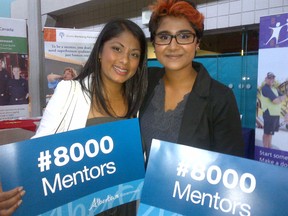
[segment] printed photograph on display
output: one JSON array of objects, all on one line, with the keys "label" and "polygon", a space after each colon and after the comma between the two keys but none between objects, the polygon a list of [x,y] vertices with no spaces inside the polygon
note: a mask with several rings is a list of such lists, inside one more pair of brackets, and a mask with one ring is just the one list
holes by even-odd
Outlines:
[{"label": "printed photograph on display", "polygon": [[[45,61],[45,72],[43,84],[45,91],[45,103],[47,104],[52,96],[57,85],[61,80],[69,80],[75,78],[82,68],[82,64],[76,64],[68,62],[59,61],[51,59],[46,58]],[[68,73],[72,74],[69,77],[67,76],[68,72],[66,72],[67,70],[72,71]],[[65,78],[64,79],[65,73],[67,78]]]},{"label": "printed photograph on display", "polygon": [[28,63],[29,63],[28,44],[26,28],[26,21],[21,19],[0,18],[0,121],[20,119],[21,118],[29,118],[29,103],[30,103],[28,82],[29,72],[28,73],[29,68]]},{"label": "printed photograph on display", "polygon": [[[257,135],[255,144],[258,146],[269,147],[263,145],[264,122],[263,118],[263,114],[267,108],[266,101],[267,100],[263,94],[263,87],[269,82],[273,82],[272,87],[278,96],[282,95],[286,95],[288,92],[288,72],[287,74],[288,63],[285,59],[285,55],[287,57],[288,52],[288,48],[282,48],[275,50],[261,50],[259,53],[259,58],[262,58],[261,63],[259,63],[259,72],[263,72],[258,74],[258,81],[257,102],[256,133]],[[288,138],[288,100],[287,98],[280,102],[274,105],[279,111],[279,130],[274,132],[272,136],[272,144],[270,147],[273,149],[283,150],[288,151],[287,139],[283,139],[284,137]],[[279,56],[279,58],[275,58],[275,56]]]},{"label": "printed photograph on display", "polygon": [[45,107],[51,98],[58,83],[63,80],[70,80],[75,78],[79,74],[88,58],[95,42],[98,32],[94,31],[72,29],[52,28],[44,28],[44,38],[45,60],[45,67],[43,83],[43,87],[44,91],[45,99],[43,107]]},{"label": "printed photograph on display", "polygon": [[255,159],[272,164],[287,167],[288,165],[288,147],[287,143],[288,137],[288,75],[287,71],[288,65],[287,57],[288,53],[288,14],[283,14],[264,17],[261,17],[260,22],[258,74],[258,87],[257,92],[256,115],[255,142]]},{"label": "printed photograph on display", "polygon": [[29,116],[28,108],[29,100],[29,92],[28,79],[29,75],[28,70],[28,54],[4,53],[0,53],[0,87],[1,91],[0,102],[0,119],[3,120],[14,119]]}]

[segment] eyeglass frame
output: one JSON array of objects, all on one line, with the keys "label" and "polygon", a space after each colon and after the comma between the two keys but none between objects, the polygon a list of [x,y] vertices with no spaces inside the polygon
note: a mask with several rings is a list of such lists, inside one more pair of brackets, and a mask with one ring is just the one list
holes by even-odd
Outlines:
[{"label": "eyeglass frame", "polygon": [[[175,38],[176,43],[180,45],[186,45],[194,43],[196,38],[197,38],[197,35],[195,33],[189,32],[179,32],[179,33],[172,35],[174,34],[162,33],[154,34],[154,39],[153,43],[157,45],[170,45],[172,41],[173,38]],[[193,35],[193,41],[188,43],[179,43],[177,39],[177,35],[178,36],[182,34],[186,34]],[[170,36],[170,42],[166,44],[159,44],[155,42],[155,38],[160,35],[161,35]]]}]

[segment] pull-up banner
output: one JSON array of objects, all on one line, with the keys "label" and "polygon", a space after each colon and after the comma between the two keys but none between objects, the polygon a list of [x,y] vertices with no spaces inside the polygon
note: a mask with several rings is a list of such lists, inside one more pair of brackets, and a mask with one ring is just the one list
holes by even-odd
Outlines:
[{"label": "pull-up banner", "polygon": [[287,203],[287,196],[288,186],[287,182],[288,176],[287,168],[285,168],[238,157],[213,152],[182,145],[157,140],[153,139],[152,145],[145,177],[138,214],[140,216],[148,216],[203,215],[232,216],[239,215],[243,216],[258,215],[264,216],[279,215],[287,215],[288,208]]},{"label": "pull-up banner", "polygon": [[20,118],[29,118],[29,88],[28,84],[29,74],[29,67],[28,69],[29,62],[28,49],[27,30],[26,20],[22,19],[0,18],[0,120],[12,120]]},{"label": "pull-up banner", "polygon": [[288,54],[288,13],[260,17],[258,64],[258,83],[256,115],[255,142],[255,159],[267,163],[288,168],[288,70],[287,72],[288,64],[287,58]]},{"label": "pull-up banner", "polygon": [[[99,32],[92,30],[75,29],[63,28],[56,28],[44,27],[44,38],[45,60],[45,68],[44,75],[47,79],[46,78],[42,81],[45,98],[45,103],[42,97],[44,108],[49,101],[57,85],[64,77],[60,78],[64,73],[67,68],[73,69],[74,73],[80,73],[88,58],[99,34]],[[54,74],[59,77],[51,80],[49,77],[48,79],[49,74]]]},{"label": "pull-up banner", "polygon": [[138,119],[130,119],[88,127],[84,129],[76,130],[17,143],[0,146],[0,173],[3,189],[6,191],[18,186],[23,186],[26,192],[21,206],[16,211],[16,215],[27,215],[31,216],[36,215],[54,216],[95,215],[110,208],[139,199],[144,179],[144,163]]}]

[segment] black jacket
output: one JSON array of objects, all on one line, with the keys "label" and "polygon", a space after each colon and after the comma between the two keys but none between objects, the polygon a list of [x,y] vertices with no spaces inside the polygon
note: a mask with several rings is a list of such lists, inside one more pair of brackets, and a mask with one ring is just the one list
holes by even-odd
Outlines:
[{"label": "black jacket", "polygon": [[[177,143],[226,154],[240,156],[244,156],[244,143],[242,135],[241,123],[240,116],[234,94],[231,89],[217,81],[212,79],[202,64],[193,62],[193,67],[198,73],[194,86],[189,96],[185,107]],[[148,91],[145,99],[140,111],[140,122],[144,112],[154,93],[154,89],[165,72],[164,68],[157,68],[153,67],[149,69],[149,74]]]}]

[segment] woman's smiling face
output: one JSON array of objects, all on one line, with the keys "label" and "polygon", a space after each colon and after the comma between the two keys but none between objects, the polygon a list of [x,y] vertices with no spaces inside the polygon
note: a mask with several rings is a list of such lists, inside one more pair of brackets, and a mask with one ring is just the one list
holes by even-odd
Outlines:
[{"label": "woman's smiling face", "polygon": [[108,82],[122,84],[133,76],[136,72],[139,65],[141,52],[140,43],[137,39],[132,33],[128,31],[124,31],[118,36],[104,43],[103,49],[99,56],[100,57],[102,78],[104,83]]},{"label": "woman's smiling face", "polygon": [[[166,71],[177,71],[183,69],[187,67],[191,68],[191,63],[195,56],[196,47],[199,45],[196,37],[193,43],[182,45],[184,44],[178,44],[175,38],[172,38],[171,44],[167,45],[159,45],[155,44],[155,53],[157,58],[161,64],[165,67]],[[156,32],[156,35],[160,33],[161,34],[166,34],[175,35],[181,33],[191,33],[195,34],[194,30],[191,26],[189,22],[185,17],[166,16],[161,19],[160,24]]]}]

